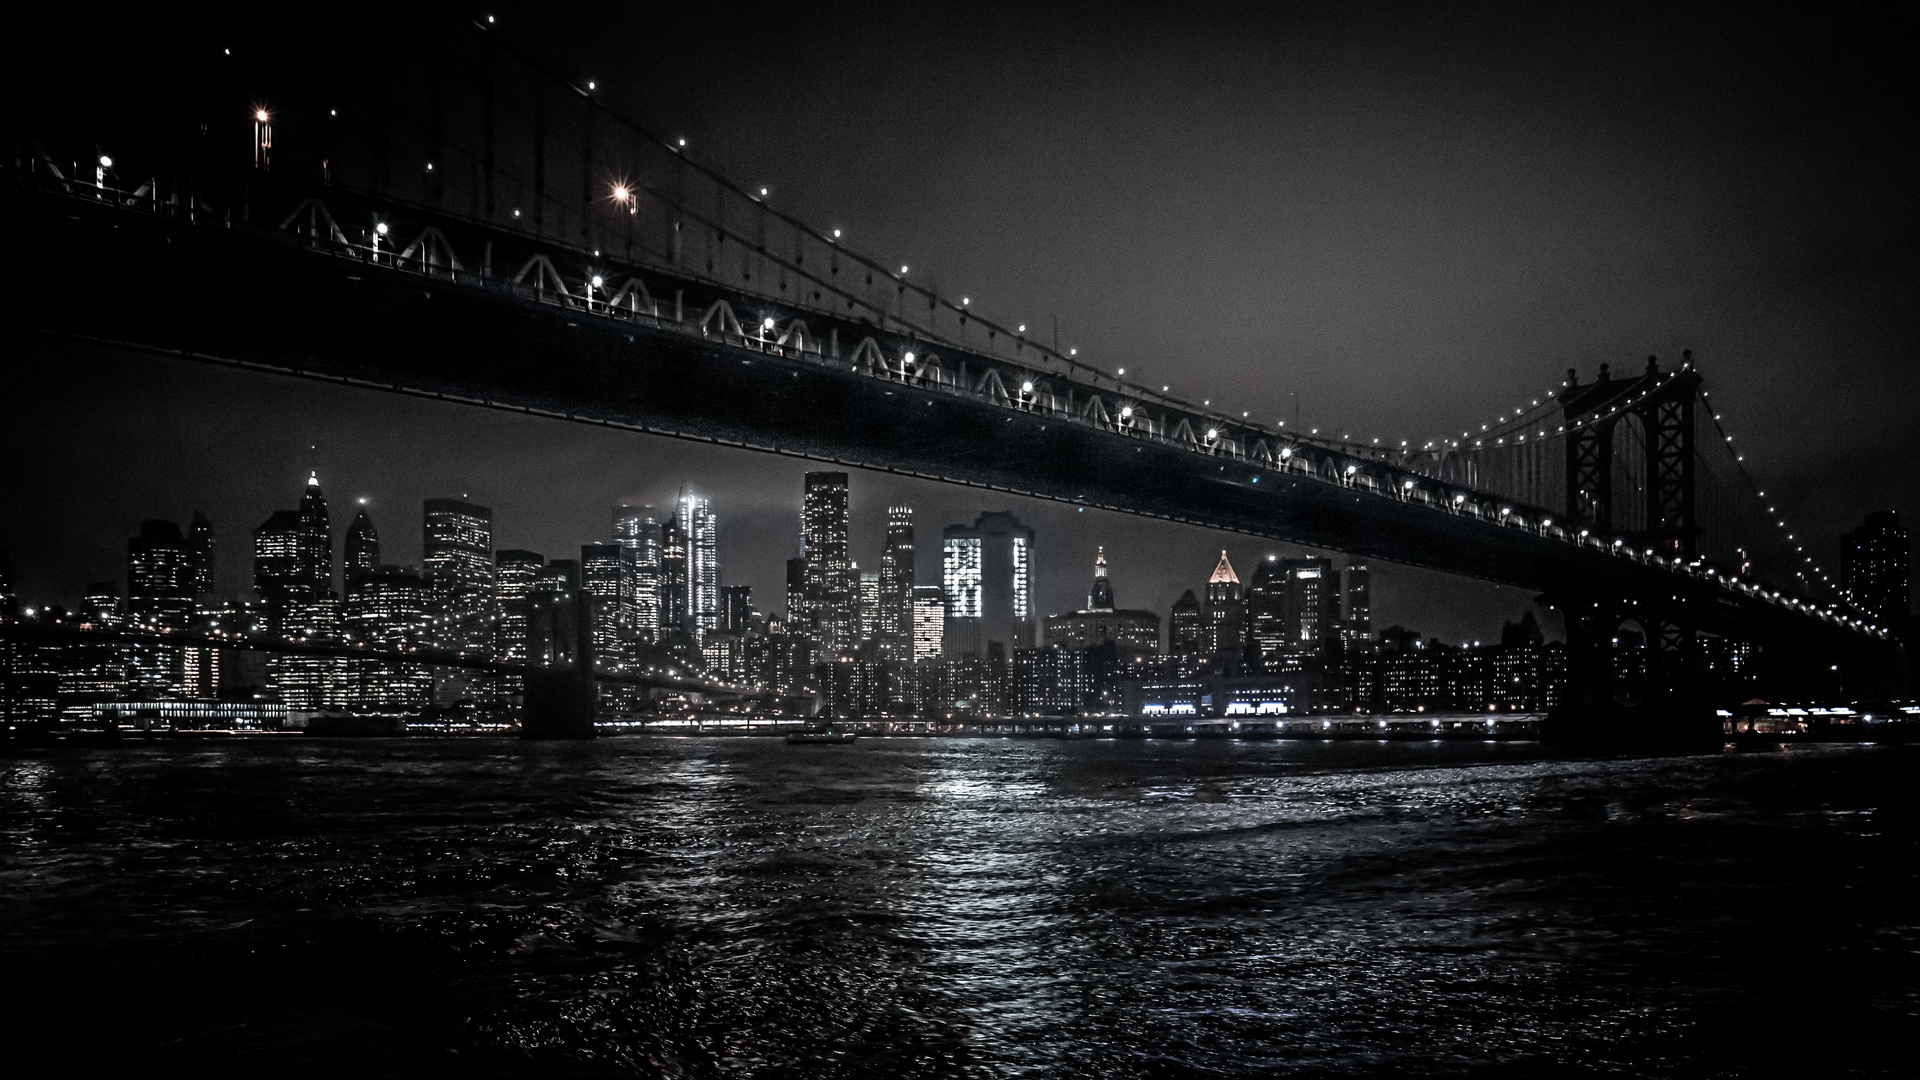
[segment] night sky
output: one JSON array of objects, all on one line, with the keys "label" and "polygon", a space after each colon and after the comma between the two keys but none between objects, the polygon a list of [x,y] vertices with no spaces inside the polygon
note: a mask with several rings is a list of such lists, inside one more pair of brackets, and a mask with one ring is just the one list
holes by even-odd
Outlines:
[{"label": "night sky", "polygon": [[[1756,8],[1690,14],[1612,7],[1419,10],[1353,5],[1141,9],[914,4],[812,13],[696,6],[495,7],[502,29],[561,69],[597,79],[609,101],[797,214],[1008,321],[1033,323],[1093,361],[1264,417],[1415,443],[1486,420],[1605,360],[1626,371],[1690,347],[1748,464],[1831,568],[1835,535],[1878,508],[1920,524],[1914,354],[1920,239],[1912,190],[1916,159],[1905,29],[1864,19],[1787,22]],[[0,536],[28,598],[74,601],[87,580],[123,578],[125,538],[143,517],[209,513],[222,537],[222,591],[245,588],[248,534],[318,469],[341,528],[366,496],[393,562],[419,560],[419,499],[461,493],[495,508],[496,545],[576,558],[579,543],[604,539],[614,501],[668,502],[684,482],[716,499],[724,580],[751,584],[762,610],[779,610],[784,559],[795,553],[803,462],[144,357],[115,355],[7,333],[12,403],[0,432]],[[1010,508],[1036,528],[1042,610],[1080,607],[1095,544],[1107,544],[1121,604],[1159,609],[1204,580],[1221,545],[1243,566],[1271,546],[1237,537],[873,474],[853,477],[854,556],[876,568],[885,506],[898,500],[921,508],[922,583],[936,581],[938,528],[986,509]],[[1377,575],[1376,626],[1399,621],[1452,640],[1485,638],[1526,607],[1527,595],[1405,570]]]}]

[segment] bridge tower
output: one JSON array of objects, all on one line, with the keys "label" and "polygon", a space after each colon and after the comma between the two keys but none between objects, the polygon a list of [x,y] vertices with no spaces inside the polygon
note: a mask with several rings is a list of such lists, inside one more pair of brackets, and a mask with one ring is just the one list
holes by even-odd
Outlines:
[{"label": "bridge tower", "polygon": [[1663,377],[1657,358],[1649,356],[1645,375],[1632,381],[1613,379],[1607,364],[1602,364],[1596,381],[1583,386],[1570,368],[1567,389],[1559,396],[1567,429],[1565,518],[1570,528],[1588,530],[1597,536],[1615,535],[1618,515],[1614,495],[1615,438],[1621,423],[1631,416],[1639,422],[1644,438],[1644,528],[1629,535],[1632,541],[1670,558],[1692,559],[1697,554],[1698,540],[1695,487],[1694,402],[1700,381],[1687,351],[1682,371]]},{"label": "bridge tower", "polygon": [[596,699],[589,600],[574,589],[566,594],[539,596],[530,614],[530,638],[540,641],[540,648],[530,650],[529,661],[548,666],[532,669],[526,674],[521,726],[523,739],[574,739],[595,737],[594,714]]}]

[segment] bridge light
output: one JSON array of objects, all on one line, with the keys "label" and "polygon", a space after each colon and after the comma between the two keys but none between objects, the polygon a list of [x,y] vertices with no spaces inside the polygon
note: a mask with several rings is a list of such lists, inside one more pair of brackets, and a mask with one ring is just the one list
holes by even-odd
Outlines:
[{"label": "bridge light", "polygon": [[102,168],[111,168],[113,164],[112,159],[106,155],[101,155],[98,160],[99,164]]},{"label": "bridge light", "polygon": [[[1019,324],[1017,328],[1017,332],[1024,333],[1026,329],[1026,324]],[[904,267],[903,270],[904,273]]]},{"label": "bridge light", "polygon": [[904,363],[910,364],[915,361],[915,354],[911,351],[904,352],[903,359]]},{"label": "bridge light", "polygon": [[596,89],[596,83],[592,80],[588,80],[587,87],[590,91]]},{"label": "bridge light", "polygon": [[591,285],[595,288],[600,288],[604,282],[600,275],[594,275],[591,279]]},{"label": "bridge light", "polygon": [[1125,376],[1125,371],[1124,367],[1122,367],[1117,369],[1117,376]]},{"label": "bridge light", "polygon": [[1022,382],[1021,390],[1022,394],[1032,394],[1034,390],[1034,384],[1030,381]]},{"label": "bridge light", "polygon": [[384,222],[378,222],[375,227],[376,234],[380,236],[384,236],[388,234],[388,225]]},{"label": "bridge light", "polygon": [[906,264],[902,264],[900,270],[900,274],[904,276],[909,272],[909,268]]},{"label": "bridge light", "polygon": [[1077,348],[1070,347],[1069,352],[1069,356],[1077,356]]},{"label": "bridge light", "polygon": [[683,137],[677,139],[677,146],[684,149],[687,145],[687,139]]},{"label": "bridge light", "polygon": [[1127,406],[1122,408],[1120,412],[1120,416],[1122,420],[1130,420],[1133,411],[1131,407]]},{"label": "bridge light", "polygon": [[1211,442],[1217,439],[1219,435],[1218,429],[1208,428],[1206,434],[1206,439]]},{"label": "bridge light", "polygon": [[268,111],[264,109],[257,109],[255,115],[254,119],[258,122],[264,123],[268,121],[270,117]]},{"label": "bridge light", "polygon": [[1290,459],[1293,453],[1292,449],[1290,447],[1281,449],[1280,455],[1283,460]]},{"label": "bridge light", "polygon": [[631,191],[625,183],[614,184],[612,191],[612,197],[615,202],[625,204],[631,197]]}]

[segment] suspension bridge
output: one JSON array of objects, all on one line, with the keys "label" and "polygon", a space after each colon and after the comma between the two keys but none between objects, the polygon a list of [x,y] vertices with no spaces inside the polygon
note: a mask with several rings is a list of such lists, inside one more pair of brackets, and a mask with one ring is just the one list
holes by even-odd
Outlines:
[{"label": "suspension bridge", "polygon": [[[1902,663],[1896,637],[1851,610],[1743,462],[1691,355],[1557,380],[1485,423],[1414,442],[1321,437],[1132,381],[921,281],[908,266],[857,251],[836,230],[813,227],[602,102],[594,82],[554,72],[485,20],[443,28],[422,63],[353,71],[208,64],[161,93],[171,104],[137,130],[83,130],[70,118],[20,120],[2,188],[33,270],[6,292],[4,321],[20,330],[220,364],[851,465],[1254,535],[1534,589],[1567,617],[1571,714],[1698,710],[1702,637],[1726,636],[1758,645],[1777,693],[1845,681],[1891,693]],[[1645,634],[1645,674],[1626,679],[1611,644],[1629,621]],[[111,289],[75,288],[113,267]]]}]

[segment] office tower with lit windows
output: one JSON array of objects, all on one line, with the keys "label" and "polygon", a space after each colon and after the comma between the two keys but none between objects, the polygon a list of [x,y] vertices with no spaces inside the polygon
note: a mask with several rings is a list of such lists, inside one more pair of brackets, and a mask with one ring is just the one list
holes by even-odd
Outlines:
[{"label": "office tower with lit windows", "polygon": [[798,632],[805,627],[806,602],[805,597],[806,561],[803,556],[786,560],[786,621],[791,631]]},{"label": "office tower with lit windows", "polygon": [[718,554],[716,519],[710,499],[684,490],[678,500],[678,514],[685,532],[686,566],[689,629],[698,644],[707,635],[718,631],[720,620],[720,568]]},{"label": "office tower with lit windows", "polygon": [[912,610],[916,569],[913,508],[905,506],[891,506],[888,511],[886,537],[879,572],[879,639],[882,658],[905,660],[912,656],[914,630]]},{"label": "office tower with lit windows", "polygon": [[751,600],[751,585],[725,585],[721,591],[721,631],[741,636],[748,632],[754,614]]},{"label": "office tower with lit windows", "polygon": [[254,533],[254,588],[266,608],[269,632],[284,633],[281,624],[294,616],[294,609],[299,605],[332,598],[332,541],[328,506],[316,475],[310,475],[296,510],[274,512]]},{"label": "office tower with lit windows", "polygon": [[946,620],[946,606],[943,588],[936,586],[914,586],[911,610],[913,633],[913,648],[911,659],[915,662],[938,660],[943,654],[944,629]]},{"label": "office tower with lit windows", "polygon": [[[140,534],[127,540],[127,622],[133,629],[164,632],[189,629],[194,608],[193,573],[184,536],[175,522],[151,519],[142,523]],[[126,653],[128,683],[143,693],[170,696],[183,691],[183,649],[173,645],[142,644],[129,647]]]},{"label": "office tower with lit windows", "polygon": [[580,558],[582,592],[591,606],[590,621],[593,637],[592,644],[596,662],[609,667],[623,657],[628,611],[624,609],[623,598],[632,595],[624,580],[629,568],[627,549],[616,543],[582,545]]},{"label": "office tower with lit windows", "polygon": [[856,642],[854,573],[849,552],[848,477],[845,472],[807,472],[803,482],[802,537],[805,578],[803,590],[804,624],[826,656],[852,648]]},{"label": "office tower with lit windows", "polygon": [[195,509],[186,537],[186,547],[192,592],[197,596],[205,595],[213,591],[215,585],[216,563],[216,539],[212,524],[202,511]]},{"label": "office tower with lit windows", "polygon": [[883,623],[881,605],[881,574],[877,571],[859,571],[855,563],[853,569],[856,576],[855,601],[855,643],[861,645],[880,640]]},{"label": "office tower with lit windows", "polygon": [[[425,642],[426,623],[433,596],[430,582],[418,571],[378,565],[372,572],[354,574],[343,605],[349,639],[395,651]],[[424,666],[383,659],[353,659],[344,670],[344,698],[354,709],[416,709],[429,703],[433,690],[432,672]]]},{"label": "office tower with lit windows", "polygon": [[650,640],[657,638],[661,620],[661,564],[663,533],[659,512],[652,506],[620,505],[613,509],[613,535],[615,542],[628,549],[631,562],[632,598],[634,631],[637,636]]},{"label": "office tower with lit windows", "polygon": [[1206,604],[1203,621],[1205,651],[1217,657],[1238,657],[1244,644],[1245,619],[1239,579],[1224,548],[1206,587]]},{"label": "office tower with lit windows", "polygon": [[1905,636],[1911,629],[1911,551],[1908,530],[1901,526],[1896,511],[1879,511],[1868,515],[1861,525],[1841,537],[1841,584],[1848,605],[1874,623]]},{"label": "office tower with lit windows", "polygon": [[367,508],[363,504],[345,532],[342,563],[345,591],[349,596],[354,592],[357,582],[379,571],[381,566],[379,538]]},{"label": "office tower with lit windows", "polygon": [[942,546],[943,585],[948,605],[944,647],[949,658],[988,656],[994,643],[1000,643],[1000,655],[1010,655],[1014,649],[1033,646],[1035,639],[1032,569],[1033,531],[1008,512],[984,512],[971,526],[955,525],[943,529]]},{"label": "office tower with lit windows", "polygon": [[446,647],[484,649],[490,646],[494,580],[491,519],[491,509],[459,499],[436,498],[423,501],[423,569],[434,590],[434,615],[439,643]]},{"label": "office tower with lit windows", "polygon": [[1365,563],[1350,563],[1343,572],[1343,607],[1342,632],[1348,655],[1370,652],[1373,643],[1370,607],[1370,570]]},{"label": "office tower with lit windows", "polygon": [[531,597],[545,568],[545,559],[540,553],[516,549],[502,549],[495,554],[496,601],[500,615],[495,634],[495,655],[505,660],[524,662],[528,655],[528,621]]},{"label": "office tower with lit windows", "polygon": [[1262,658],[1277,654],[1288,646],[1290,640],[1287,628],[1287,570],[1277,555],[1269,554],[1257,563],[1247,586],[1244,601],[1247,634]]},{"label": "office tower with lit windows", "polygon": [[660,630],[663,640],[668,634],[687,633],[691,601],[688,574],[688,547],[684,524],[676,513],[663,524],[660,569]]}]

